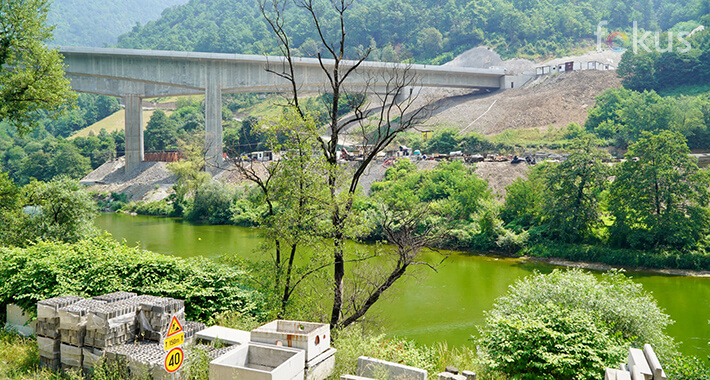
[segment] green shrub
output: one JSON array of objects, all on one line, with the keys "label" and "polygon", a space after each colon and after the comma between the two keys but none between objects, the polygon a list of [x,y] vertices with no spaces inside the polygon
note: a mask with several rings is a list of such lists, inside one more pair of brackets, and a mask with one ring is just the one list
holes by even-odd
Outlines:
[{"label": "green shrub", "polygon": [[119,208],[124,211],[133,212],[140,215],[163,216],[169,216],[173,210],[173,205],[166,199],[162,200],[149,202],[132,202],[123,206],[124,207]]},{"label": "green shrub", "polygon": [[555,271],[546,275],[538,273],[519,280],[511,287],[506,295],[498,299],[493,309],[487,313],[485,326],[481,327],[481,345],[487,354],[492,368],[523,379],[596,379],[601,377],[605,367],[611,367],[623,360],[624,354],[629,346],[641,347],[646,343],[651,344],[662,358],[675,352],[673,340],[664,333],[665,326],[673,322],[660,309],[651,295],[644,291],[641,285],[635,283],[619,272],[608,272],[601,281],[581,270]]},{"label": "green shrub", "polygon": [[667,373],[669,379],[678,380],[710,380],[710,367],[705,363],[696,357],[693,356],[677,355],[667,362],[662,363]]},{"label": "green shrub", "polygon": [[230,209],[237,196],[235,190],[225,183],[216,181],[211,181],[201,186],[196,190],[192,206],[184,219],[195,222],[207,222],[210,224],[230,224],[232,215]]},{"label": "green shrub", "polygon": [[0,305],[3,309],[7,303],[14,303],[31,313],[36,312],[36,301],[61,295],[70,294],[88,297],[116,291],[131,291],[137,293],[171,297],[185,300],[187,318],[205,321],[215,314],[230,310],[237,310],[245,314],[255,314],[259,312],[260,294],[243,286],[242,279],[245,275],[243,271],[201,257],[187,260],[128,247],[105,236],[80,241],[74,244],[49,243],[44,242],[25,249],[15,248],[0,248]]}]

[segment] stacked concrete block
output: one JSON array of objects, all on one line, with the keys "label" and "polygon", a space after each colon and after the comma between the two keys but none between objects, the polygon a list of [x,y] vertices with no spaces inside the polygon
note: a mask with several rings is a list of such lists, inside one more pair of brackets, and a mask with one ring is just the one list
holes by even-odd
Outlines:
[{"label": "stacked concrete block", "polygon": [[83,357],[82,348],[62,343],[60,346],[60,353],[61,355],[60,360],[62,369],[67,370],[65,369],[81,370],[82,368]]},{"label": "stacked concrete block", "polygon": [[93,299],[101,301],[104,301],[108,303],[112,303],[126,300],[132,298],[136,297],[137,295],[136,293],[128,292],[113,292],[115,293],[110,293],[95,297]]},{"label": "stacked concrete block", "polygon": [[60,335],[59,327],[60,323],[59,314],[59,309],[84,299],[84,298],[76,296],[61,296],[37,302],[37,322],[35,328],[35,335],[55,339],[59,339]]},{"label": "stacked concrete block", "polygon": [[185,343],[188,344],[193,342],[196,338],[197,333],[206,329],[206,325],[203,323],[192,321],[187,321],[183,327],[184,332],[185,336]]},{"label": "stacked concrete block", "polygon": [[184,301],[171,298],[148,296],[142,296],[144,298],[139,302],[138,319],[139,333],[142,338],[154,341],[159,341],[166,335],[172,316],[176,316],[183,327],[185,320],[185,312]]},{"label": "stacked concrete block", "polygon": [[100,349],[96,348],[88,347],[82,347],[82,366],[85,373],[91,373],[101,360],[104,356],[104,351]]},{"label": "stacked concrete block", "polygon": [[136,313],[138,309],[140,297],[134,297],[117,301],[95,307],[90,311],[87,317],[85,345],[96,348],[103,349],[119,344],[125,343],[134,340],[137,332],[136,319]]},{"label": "stacked concrete block", "polygon": [[40,366],[43,368],[47,368],[51,370],[58,370],[60,366],[60,356],[61,358],[60,347],[61,343],[60,339],[55,339],[41,336],[37,336],[38,351],[40,358]]},{"label": "stacked concrete block", "polygon": [[106,304],[106,301],[99,301],[92,299],[84,299],[59,309],[61,343],[78,347],[84,346],[84,340],[86,333],[86,327],[87,317],[89,313],[93,308]]},{"label": "stacked concrete block", "polygon": [[145,378],[152,377],[156,367],[163,365],[162,361],[166,354],[161,348],[157,342],[137,341],[139,342],[118,345],[105,350],[106,358],[107,361],[116,361],[126,363],[132,377],[139,378]]},{"label": "stacked concrete block", "polygon": [[38,347],[38,351],[40,358],[40,367],[56,371],[61,367],[61,354],[60,347],[61,343],[60,336],[60,324],[59,309],[60,309],[84,299],[76,296],[61,296],[37,302],[37,319],[35,327],[35,334],[37,337]]}]

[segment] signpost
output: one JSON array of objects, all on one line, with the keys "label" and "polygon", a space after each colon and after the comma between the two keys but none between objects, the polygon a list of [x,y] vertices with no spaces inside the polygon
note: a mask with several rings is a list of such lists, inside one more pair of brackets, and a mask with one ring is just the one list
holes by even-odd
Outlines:
[{"label": "signpost", "polygon": [[164,369],[169,373],[174,373],[180,369],[184,361],[184,353],[180,347],[185,341],[185,334],[182,326],[175,315],[173,316],[168,326],[167,333],[164,339],[163,338],[164,349],[167,353],[164,362]]}]

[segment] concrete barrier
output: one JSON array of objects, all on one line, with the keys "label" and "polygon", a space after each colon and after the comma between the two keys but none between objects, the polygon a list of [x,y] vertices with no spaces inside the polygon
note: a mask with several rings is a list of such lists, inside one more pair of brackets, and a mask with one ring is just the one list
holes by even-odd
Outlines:
[{"label": "concrete barrier", "polygon": [[404,365],[362,356],[358,358],[357,371],[357,375],[362,376],[386,380],[427,380],[427,371],[414,367]]}]

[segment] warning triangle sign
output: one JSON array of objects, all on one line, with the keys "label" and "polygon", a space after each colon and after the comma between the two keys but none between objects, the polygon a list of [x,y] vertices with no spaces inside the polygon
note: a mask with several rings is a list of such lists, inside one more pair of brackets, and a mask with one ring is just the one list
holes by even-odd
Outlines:
[{"label": "warning triangle sign", "polygon": [[183,328],[175,315],[173,317],[170,323],[167,334],[167,337],[183,332]]}]

